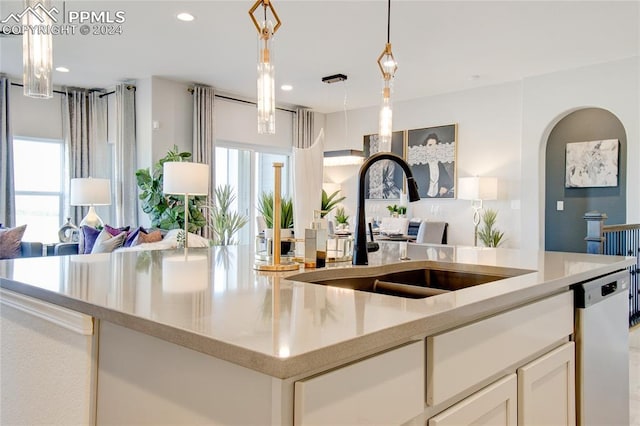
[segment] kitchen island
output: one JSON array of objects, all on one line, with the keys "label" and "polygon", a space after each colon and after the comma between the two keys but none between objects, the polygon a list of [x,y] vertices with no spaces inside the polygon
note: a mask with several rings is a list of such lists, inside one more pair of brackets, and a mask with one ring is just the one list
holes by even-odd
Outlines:
[{"label": "kitchen island", "polygon": [[[554,359],[569,354],[573,324],[572,285],[622,270],[632,263],[632,259],[595,255],[409,244],[408,261],[399,261],[401,243],[381,243],[381,251],[369,255],[369,266],[359,267],[341,263],[297,277],[309,282],[315,275],[347,276],[355,274],[380,274],[412,268],[440,268],[505,277],[494,281],[420,299],[391,296],[287,279],[297,273],[277,274],[254,271],[251,249],[243,246],[179,251],[134,252],[0,261],[0,286],[2,290],[2,422],[37,423],[23,408],[34,399],[42,400],[42,416],[57,424],[325,424],[335,415],[335,423],[386,424],[412,423],[449,424],[439,416],[463,402],[472,402],[490,392],[490,399],[515,386],[516,372],[548,354]],[[501,400],[514,402],[512,391]],[[492,347],[480,347],[496,337]],[[501,362],[483,361],[483,357]]]}]

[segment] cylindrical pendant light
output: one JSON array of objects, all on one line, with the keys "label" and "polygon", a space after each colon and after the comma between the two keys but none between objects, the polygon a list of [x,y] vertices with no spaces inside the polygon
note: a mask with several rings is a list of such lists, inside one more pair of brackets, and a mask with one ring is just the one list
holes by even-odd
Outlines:
[{"label": "cylindrical pendant light", "polygon": [[[25,0],[25,12],[22,17],[23,33],[23,77],[24,95],[29,97],[46,99],[53,97],[52,76],[52,65],[53,61],[51,28],[53,23],[50,14],[50,0]],[[27,8],[34,8],[38,13],[34,12],[26,13]]]},{"label": "cylindrical pendant light", "polygon": [[379,56],[377,61],[383,77],[382,103],[379,115],[379,130],[378,134],[380,151],[391,151],[392,127],[392,104],[391,100],[392,86],[393,79],[397,70],[397,63],[392,52],[390,40],[390,6],[391,0],[388,0],[387,33],[387,42],[383,51]]},{"label": "cylindrical pendant light", "polygon": [[[258,32],[258,54],[257,77],[257,97],[258,119],[258,134],[275,134],[275,75],[273,61],[273,36],[280,26],[281,22],[269,0],[258,0],[249,11],[252,20]],[[264,10],[264,18],[259,21],[255,18],[254,13],[261,4]],[[275,26],[272,20],[267,18],[267,9],[269,9],[275,20]]]}]

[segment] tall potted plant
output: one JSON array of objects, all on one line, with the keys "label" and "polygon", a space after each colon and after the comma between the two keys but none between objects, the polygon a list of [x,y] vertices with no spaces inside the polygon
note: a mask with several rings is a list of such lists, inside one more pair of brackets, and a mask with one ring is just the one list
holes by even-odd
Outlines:
[{"label": "tall potted plant", "polygon": [[[187,161],[191,156],[191,152],[178,152],[178,148],[175,144],[173,148],[169,150],[165,156],[155,163],[152,169],[139,169],[136,173],[136,179],[140,192],[139,198],[142,203],[142,210],[149,215],[152,221],[152,226],[162,229],[183,229],[185,221],[184,196],[163,194],[163,163],[174,161]],[[196,232],[206,224],[206,219],[202,211],[207,197],[197,196],[188,198],[189,226],[188,232]]]},{"label": "tall potted plant", "polygon": [[213,231],[213,245],[232,245],[237,244],[234,236],[238,231],[248,223],[248,217],[235,211],[231,211],[231,206],[236,198],[231,186],[227,184],[218,186],[214,192],[215,200],[209,208],[209,217],[211,230]]},{"label": "tall potted plant", "polygon": [[[280,221],[280,230],[281,238],[289,238],[293,236],[294,217],[293,214],[293,202],[291,198],[283,197],[281,202]],[[266,193],[267,192],[261,194],[257,207],[259,212],[263,217],[266,223],[267,231],[274,230],[273,218],[273,198],[274,196],[272,192]],[[287,241],[281,241],[281,253],[288,253],[291,248],[291,242]]]}]

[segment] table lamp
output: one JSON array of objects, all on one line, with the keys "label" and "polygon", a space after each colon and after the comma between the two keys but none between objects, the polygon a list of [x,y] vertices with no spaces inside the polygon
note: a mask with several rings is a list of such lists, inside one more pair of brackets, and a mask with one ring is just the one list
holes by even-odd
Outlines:
[{"label": "table lamp", "polygon": [[483,200],[497,200],[497,177],[466,177],[458,179],[458,189],[457,187],[458,198],[472,201],[472,207],[474,210],[473,218],[474,230],[474,247],[477,246],[477,242],[478,226],[480,222],[480,211],[483,207]]},{"label": "table lamp", "polygon": [[204,195],[208,195],[209,179],[209,167],[207,164],[188,162],[165,162],[163,166],[163,191],[165,194],[184,195],[185,217],[184,225],[185,239],[185,248],[188,248],[188,219],[189,215],[188,200],[189,195],[199,196]]},{"label": "table lamp", "polygon": [[70,194],[70,204],[76,206],[89,206],[89,211],[80,223],[80,226],[86,225],[96,228],[104,226],[102,219],[96,213],[94,206],[99,205],[111,205],[111,192],[109,179],[93,178],[88,178],[75,178],[71,179]]}]

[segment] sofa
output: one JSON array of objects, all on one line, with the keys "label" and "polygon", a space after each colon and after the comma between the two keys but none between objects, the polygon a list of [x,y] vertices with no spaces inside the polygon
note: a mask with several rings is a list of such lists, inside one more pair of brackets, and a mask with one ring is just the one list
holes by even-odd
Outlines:
[{"label": "sofa", "polygon": [[39,242],[26,242],[22,241],[20,244],[20,257],[37,257],[43,255],[43,244]]}]

